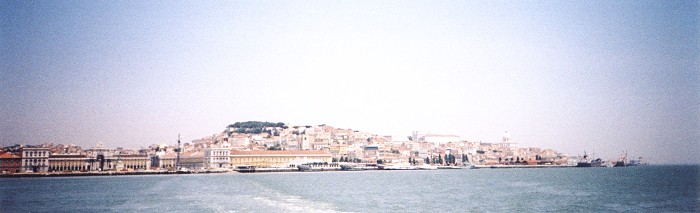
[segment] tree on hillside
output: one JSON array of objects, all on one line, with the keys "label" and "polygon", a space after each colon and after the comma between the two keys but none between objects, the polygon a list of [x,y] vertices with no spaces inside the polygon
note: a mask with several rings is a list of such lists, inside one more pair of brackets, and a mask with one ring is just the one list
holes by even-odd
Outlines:
[{"label": "tree on hillside", "polygon": [[278,123],[265,122],[257,121],[247,121],[243,122],[237,122],[228,126],[228,127],[237,128],[253,128],[272,127],[277,127],[278,125]]}]

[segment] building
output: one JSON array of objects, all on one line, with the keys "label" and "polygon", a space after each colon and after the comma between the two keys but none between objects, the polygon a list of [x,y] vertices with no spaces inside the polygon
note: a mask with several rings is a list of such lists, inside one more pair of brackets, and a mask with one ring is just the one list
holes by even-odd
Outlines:
[{"label": "building", "polygon": [[108,158],[100,155],[94,157],[90,155],[72,154],[51,154],[49,157],[49,164],[48,171],[51,172],[85,171],[102,171],[119,170],[117,171],[126,170],[146,170],[151,163],[149,157],[145,155],[135,154],[126,154],[112,155]]},{"label": "building", "polygon": [[115,170],[146,170],[149,166],[151,164],[150,159],[147,155],[139,154],[121,154],[119,155],[113,155],[114,158],[116,158],[116,163]]},{"label": "building", "polygon": [[205,168],[205,161],[204,152],[199,151],[196,151],[192,152],[187,152],[181,153],[180,157],[179,166],[181,168],[186,168],[194,170]]},{"label": "building", "polygon": [[501,145],[503,149],[512,149],[510,150],[517,148],[516,143],[512,141],[511,134],[507,131],[505,131],[504,135],[503,133],[503,138],[501,144],[499,145]]},{"label": "building", "polygon": [[91,169],[91,171],[107,171],[116,169],[116,159],[114,158],[114,154],[115,150],[110,149],[106,147],[101,143],[98,143],[96,146],[91,148],[86,151],[88,159],[89,158],[88,162]]},{"label": "building", "polygon": [[21,172],[48,172],[49,160],[50,148],[22,148],[21,153]]},{"label": "building", "polygon": [[460,141],[460,137],[456,135],[445,135],[431,134],[427,134],[423,136],[423,141],[438,144],[445,144],[451,142],[458,142]]},{"label": "building", "polygon": [[379,157],[379,151],[380,149],[378,145],[365,145],[363,151],[364,155],[363,156],[364,159],[370,161],[377,160]]},{"label": "building", "polygon": [[22,167],[21,166],[22,158],[18,156],[11,153],[3,153],[0,157],[0,174],[14,173],[18,173],[20,172]]},{"label": "building", "polygon": [[211,169],[217,169],[222,168],[226,169],[230,168],[230,161],[231,163],[230,156],[231,152],[230,148],[224,147],[220,147],[222,148],[209,148],[205,149],[205,156],[204,154],[205,162],[205,167]]},{"label": "building", "polygon": [[445,144],[451,142],[458,142],[461,140],[459,136],[455,135],[446,135],[440,134],[422,133],[418,131],[413,131],[411,138],[412,141],[421,142],[428,142],[436,144]]},{"label": "building", "polygon": [[232,167],[244,165],[249,165],[261,167],[274,167],[272,166],[286,167],[292,164],[300,164],[316,162],[332,163],[332,157],[329,152],[318,150],[259,150],[249,151],[231,150],[230,158]]},{"label": "building", "polygon": [[344,144],[332,144],[329,150],[333,157],[335,158],[339,158],[348,154],[348,145]]},{"label": "building", "polygon": [[153,169],[157,169],[174,170],[176,165],[176,163],[177,153],[172,152],[174,153],[159,153],[151,157],[151,168]]},{"label": "building", "polygon": [[91,162],[90,158],[86,155],[74,154],[53,154],[49,156],[49,165],[48,172],[55,172],[78,171],[89,171],[94,169],[90,163]]}]

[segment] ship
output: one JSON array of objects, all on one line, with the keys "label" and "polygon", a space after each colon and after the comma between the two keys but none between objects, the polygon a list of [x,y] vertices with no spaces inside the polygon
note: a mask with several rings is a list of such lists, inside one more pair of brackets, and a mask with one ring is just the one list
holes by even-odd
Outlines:
[{"label": "ship", "polygon": [[648,163],[647,162],[642,160],[642,157],[639,157],[638,160],[631,159],[626,165],[627,166],[639,166],[648,165]]},{"label": "ship", "polygon": [[627,162],[626,161],[627,157],[627,153],[626,151],[621,155],[620,156],[620,157],[618,161],[614,164],[614,167],[623,167],[627,166]]},{"label": "ship", "polygon": [[588,155],[584,152],[583,158],[577,163],[576,167],[605,167],[604,163],[605,163],[601,158],[593,159],[595,160],[590,160]]}]

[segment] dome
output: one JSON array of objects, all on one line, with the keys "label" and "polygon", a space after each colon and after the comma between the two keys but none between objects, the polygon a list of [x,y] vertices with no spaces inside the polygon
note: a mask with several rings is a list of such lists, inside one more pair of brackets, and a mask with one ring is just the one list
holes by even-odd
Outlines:
[{"label": "dome", "polygon": [[508,131],[505,131],[504,135],[503,133],[503,142],[509,142],[511,138],[511,136],[509,132]]}]

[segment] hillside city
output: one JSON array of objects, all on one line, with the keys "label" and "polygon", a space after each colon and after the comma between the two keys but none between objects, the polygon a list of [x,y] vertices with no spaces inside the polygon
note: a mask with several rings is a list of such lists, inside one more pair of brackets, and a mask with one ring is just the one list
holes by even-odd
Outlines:
[{"label": "hillside city", "polygon": [[505,131],[500,142],[482,142],[461,140],[459,136],[426,133],[414,131],[410,136],[399,138],[350,129],[337,128],[329,125],[290,125],[283,123],[248,121],[228,125],[223,131],[188,142],[180,142],[172,144],[154,144],[139,150],[130,150],[119,147],[111,148],[101,143],[86,149],[78,145],[49,143],[34,145],[19,145],[0,147],[0,170],[3,174],[17,173],[85,172],[158,170],[171,171],[181,169],[193,171],[228,171],[243,166],[254,166],[258,168],[289,168],[304,164],[316,166],[337,167],[344,163],[355,163],[379,165],[443,166],[490,165],[555,165],[568,166],[575,165],[578,158],[549,149],[534,147],[519,147],[512,141],[509,133]]}]

